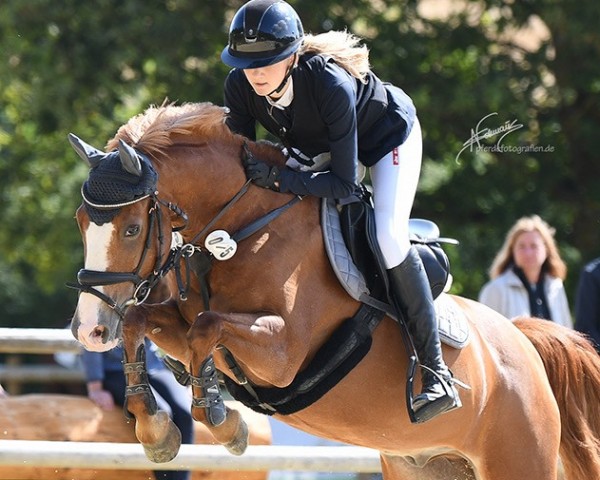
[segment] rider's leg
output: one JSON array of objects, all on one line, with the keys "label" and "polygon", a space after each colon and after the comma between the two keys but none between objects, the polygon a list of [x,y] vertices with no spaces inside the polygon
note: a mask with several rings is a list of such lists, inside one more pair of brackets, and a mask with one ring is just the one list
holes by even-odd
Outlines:
[{"label": "rider's leg", "polygon": [[416,120],[413,128],[406,141],[379,161],[371,170],[375,216],[378,243],[382,252],[390,280],[390,297],[394,305],[405,317],[409,331],[413,339],[421,365],[425,367],[422,372],[423,390],[414,400],[413,407],[417,421],[421,422],[460,406],[457,392],[451,384],[446,381],[451,378],[449,371],[443,360],[431,290],[420,258],[415,249],[410,246],[408,224],[420,172],[422,149],[421,133],[419,124]]},{"label": "rider's leg", "polygon": [[404,316],[416,349],[419,361],[426,368],[422,368],[422,392],[413,400],[413,408],[418,422],[424,422],[439,414],[452,410],[460,406],[458,395],[451,381],[451,375],[443,359],[432,295],[422,262],[416,250],[411,248],[407,257],[401,264],[389,270],[390,287],[391,299],[394,305]]}]

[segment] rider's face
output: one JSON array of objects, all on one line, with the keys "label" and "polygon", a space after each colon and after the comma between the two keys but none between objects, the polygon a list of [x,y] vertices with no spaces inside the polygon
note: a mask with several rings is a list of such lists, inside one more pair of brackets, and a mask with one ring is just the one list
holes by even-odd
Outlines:
[{"label": "rider's face", "polygon": [[274,98],[278,98],[284,93],[285,89],[277,94],[270,94],[279,87],[285,76],[289,67],[293,61],[293,56],[277,63],[264,67],[252,69],[245,69],[244,73],[248,81],[251,85],[257,95],[261,96],[265,96],[269,95]]}]

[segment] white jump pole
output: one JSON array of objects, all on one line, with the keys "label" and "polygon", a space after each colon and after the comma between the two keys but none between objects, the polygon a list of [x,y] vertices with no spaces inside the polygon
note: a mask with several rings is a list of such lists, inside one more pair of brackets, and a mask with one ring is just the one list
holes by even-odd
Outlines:
[{"label": "white jump pole", "polygon": [[0,465],[12,466],[98,469],[163,470],[226,470],[265,471],[272,470],[369,473],[380,472],[379,452],[367,448],[347,446],[327,446],[317,447],[295,446],[249,446],[246,452],[240,456],[231,455],[224,447],[216,445],[182,445],[177,457],[170,462],[159,464],[148,461],[141,445],[130,443],[29,441],[23,440],[0,440]]},{"label": "white jump pole", "polygon": [[83,347],[78,343],[69,330],[65,329],[39,328],[0,328],[0,352],[7,353],[21,353],[50,354],[60,351],[79,353]]}]

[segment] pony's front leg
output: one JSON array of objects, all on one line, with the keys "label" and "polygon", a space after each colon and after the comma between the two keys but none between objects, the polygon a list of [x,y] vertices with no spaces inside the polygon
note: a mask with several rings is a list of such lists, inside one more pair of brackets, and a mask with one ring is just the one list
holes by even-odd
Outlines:
[{"label": "pony's front leg", "polygon": [[192,355],[190,366],[190,374],[193,398],[192,403],[192,417],[196,420],[201,422],[209,429],[216,440],[227,448],[229,452],[235,455],[242,455],[248,446],[249,436],[248,427],[238,411],[227,408],[222,397],[212,352],[220,340],[221,324],[219,317],[211,312],[203,312],[198,317],[188,332],[188,344],[191,349]]},{"label": "pony's front leg", "polygon": [[[286,339],[285,323],[282,318],[275,315],[253,314],[222,314],[210,311],[200,313],[188,333],[188,344],[191,350],[192,359],[190,367],[193,394],[192,415],[194,419],[203,423],[210,429],[215,439],[225,446],[233,454],[242,454],[247,446],[248,440],[248,428],[238,412],[226,408],[221,396],[213,354],[218,345],[226,346],[246,370],[246,374],[255,379],[260,379],[267,384],[277,385],[289,383],[294,377],[289,375],[290,371],[297,371],[306,352],[306,345],[291,348]],[[269,361],[251,361],[257,357],[257,354]]]},{"label": "pony's front leg", "polygon": [[137,439],[143,446],[146,455],[152,462],[163,463],[172,460],[178,453],[181,443],[181,433],[166,412],[158,410],[156,401],[150,387],[146,365],[146,355],[144,341],[144,334],[146,327],[146,321],[150,311],[144,305],[129,310],[123,326],[124,368],[126,380],[126,386],[125,411],[135,417],[135,431]]}]

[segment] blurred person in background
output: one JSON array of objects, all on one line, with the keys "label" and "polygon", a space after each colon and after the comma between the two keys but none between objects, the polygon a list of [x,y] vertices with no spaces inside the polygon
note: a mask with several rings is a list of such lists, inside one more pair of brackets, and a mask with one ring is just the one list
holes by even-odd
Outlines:
[{"label": "blurred person in background", "polygon": [[503,245],[495,257],[489,272],[491,280],[482,287],[478,300],[510,319],[520,316],[531,316],[553,321],[567,327],[573,327],[567,298],[563,283],[567,273],[567,268],[560,256],[554,237],[554,230],[537,215],[521,217],[508,232]]},{"label": "blurred person in background", "polygon": [[575,329],[587,335],[593,342],[600,354],[600,256],[583,267],[581,272],[576,296],[575,311]]}]

